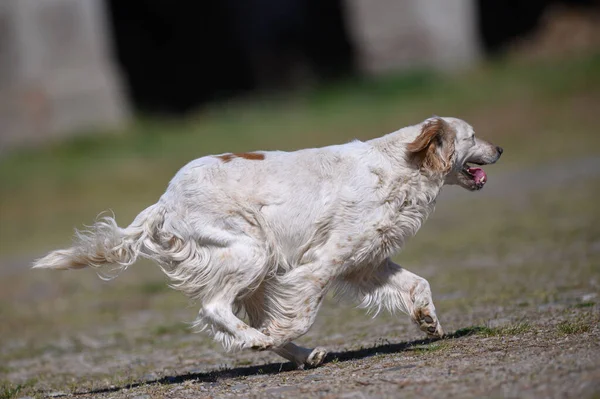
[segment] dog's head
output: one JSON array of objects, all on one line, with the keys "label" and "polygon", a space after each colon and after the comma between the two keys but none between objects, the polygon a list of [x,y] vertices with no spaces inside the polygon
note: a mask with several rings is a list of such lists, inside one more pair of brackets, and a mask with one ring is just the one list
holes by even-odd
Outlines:
[{"label": "dog's head", "polygon": [[421,170],[431,175],[443,176],[445,184],[455,184],[472,191],[481,189],[487,181],[487,176],[483,169],[472,165],[485,165],[495,163],[500,157],[503,152],[502,148],[475,137],[473,128],[467,123],[457,118],[447,118],[433,117],[421,123],[421,131],[415,140],[407,145],[407,149],[411,157]]}]

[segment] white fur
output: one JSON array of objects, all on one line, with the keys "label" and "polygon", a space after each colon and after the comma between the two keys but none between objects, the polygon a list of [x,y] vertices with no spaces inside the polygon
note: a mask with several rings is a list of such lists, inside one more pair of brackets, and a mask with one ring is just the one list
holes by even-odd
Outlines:
[{"label": "white fur", "polygon": [[[70,249],[53,252],[34,263],[36,268],[70,269],[88,266],[100,270],[111,267],[124,270],[140,256],[154,260],[170,278],[174,287],[200,303],[201,308],[195,324],[198,329],[206,328],[228,349],[244,348],[271,349],[298,364],[318,365],[327,353],[322,349],[309,350],[295,346],[291,341],[307,332],[327,291],[332,288],[357,299],[361,305],[377,312],[382,309],[407,313],[425,331],[437,337],[444,333],[437,319],[427,281],[407,271],[389,260],[421,226],[432,210],[447,176],[421,170],[404,148],[421,133],[426,121],[373,140],[291,152],[260,152],[265,159],[247,159],[240,155],[206,156],[190,162],[178,172],[159,201],[145,210],[126,228],[119,228],[112,217],[105,217],[86,232],[79,233],[77,243]],[[465,122],[451,118],[444,118],[456,130],[457,160],[471,156],[460,149],[460,139],[473,131]],[[240,320],[244,313],[247,323]]]}]

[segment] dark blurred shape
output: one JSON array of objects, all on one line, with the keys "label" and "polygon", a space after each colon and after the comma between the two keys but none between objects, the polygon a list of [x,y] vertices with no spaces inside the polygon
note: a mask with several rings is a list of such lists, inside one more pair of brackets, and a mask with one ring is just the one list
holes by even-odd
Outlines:
[{"label": "dark blurred shape", "polygon": [[[128,120],[130,105],[122,87],[127,85],[132,105],[139,111],[155,114],[185,114],[204,104],[250,93],[280,91],[307,87],[354,74],[366,77],[402,72],[408,82],[423,73],[473,68],[485,55],[502,55],[524,59],[568,57],[600,48],[600,0],[215,0],[140,0],[135,2],[123,0],[0,0],[0,153],[12,147],[37,144],[72,135],[121,126]],[[115,53],[121,68],[116,68]]]},{"label": "dark blurred shape", "polygon": [[481,50],[490,55],[503,54],[516,40],[534,32],[548,7],[558,4],[585,6],[599,4],[594,0],[465,0],[449,2],[440,0],[424,2],[416,0],[255,0],[180,0],[176,2],[165,0],[144,0],[136,1],[108,0],[118,58],[128,83],[133,106],[144,112],[174,114],[186,113],[207,102],[224,99],[249,92],[283,90],[306,86],[355,73],[374,75],[392,71],[425,68],[448,70],[472,66],[481,58]]},{"label": "dark blurred shape", "polygon": [[130,94],[135,105],[144,112],[179,113],[186,112],[207,101],[221,99],[256,89],[287,88],[314,80],[328,79],[346,74],[352,69],[352,52],[344,22],[341,0],[220,0],[191,1],[144,0],[136,2],[109,0],[117,54],[129,84]]},{"label": "dark blurred shape", "polygon": [[478,7],[479,17],[478,24],[482,42],[485,49],[489,54],[494,55],[500,54],[510,44],[517,38],[521,36],[529,33],[536,29],[545,10],[550,6],[556,4],[562,4],[572,6],[598,6],[600,2],[596,0],[478,0]]}]

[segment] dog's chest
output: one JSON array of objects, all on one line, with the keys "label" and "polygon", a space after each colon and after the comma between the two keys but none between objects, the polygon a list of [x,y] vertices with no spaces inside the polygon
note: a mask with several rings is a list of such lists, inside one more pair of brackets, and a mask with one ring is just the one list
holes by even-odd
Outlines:
[{"label": "dog's chest", "polygon": [[361,215],[363,230],[357,233],[357,237],[361,237],[355,243],[352,258],[357,264],[378,262],[392,255],[400,250],[408,239],[416,234],[424,222],[434,209],[436,193],[414,195],[402,193],[387,201],[384,201],[369,212],[365,212]]},{"label": "dog's chest", "polygon": [[382,246],[389,246],[397,250],[401,248],[406,240],[415,235],[435,207],[435,200],[428,202],[417,200],[413,198],[409,198],[394,204],[385,208],[381,219],[375,228],[375,232],[381,242]]}]

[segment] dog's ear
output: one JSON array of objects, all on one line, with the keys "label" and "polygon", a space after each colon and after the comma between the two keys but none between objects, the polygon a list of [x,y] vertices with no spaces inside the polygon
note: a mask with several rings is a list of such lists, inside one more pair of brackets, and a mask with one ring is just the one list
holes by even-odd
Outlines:
[{"label": "dog's ear", "polygon": [[406,147],[410,158],[421,168],[433,173],[445,173],[449,172],[452,166],[452,157],[454,153],[454,132],[449,124],[441,118],[436,117],[430,119],[423,123],[421,132],[413,142],[409,143]]}]

